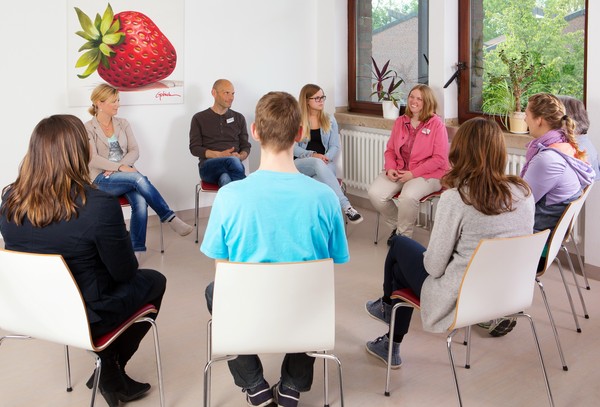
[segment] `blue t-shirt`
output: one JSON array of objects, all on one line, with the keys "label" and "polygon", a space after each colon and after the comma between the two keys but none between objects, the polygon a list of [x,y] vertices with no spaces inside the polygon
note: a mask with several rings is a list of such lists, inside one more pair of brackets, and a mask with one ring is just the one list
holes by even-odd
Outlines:
[{"label": "blue t-shirt", "polygon": [[332,258],[335,263],[346,263],[349,259],[348,247],[338,198],[328,186],[300,173],[287,173],[259,170],[242,180],[230,183],[220,189],[215,199],[200,250],[209,257],[216,259],[227,259],[234,262],[292,262]]}]

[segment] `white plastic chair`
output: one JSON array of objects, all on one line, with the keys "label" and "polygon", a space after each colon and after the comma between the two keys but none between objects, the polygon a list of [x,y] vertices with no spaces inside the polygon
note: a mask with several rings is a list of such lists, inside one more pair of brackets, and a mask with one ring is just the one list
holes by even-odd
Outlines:
[{"label": "white plastic chair", "polygon": [[[212,320],[208,324],[208,344],[207,361],[204,371],[204,406],[210,406],[210,379],[211,367],[216,362],[235,359],[239,355],[267,353],[306,353],[310,356],[335,361],[338,367],[341,406],[343,406],[343,393],[341,363],[337,357],[326,352],[334,348],[335,340],[335,326],[334,267],[331,259],[289,263],[236,263],[221,261],[217,262],[213,296]],[[324,383],[325,405],[329,405],[328,394],[327,363],[324,367],[325,375]]]},{"label": "white plastic chair", "polygon": [[[106,348],[133,323],[142,322],[150,323],[153,329],[160,398],[160,405],[164,406],[163,380],[157,327],[155,321],[146,315],[158,312],[152,305],[144,306],[120,326],[113,331],[94,341],[92,339],[84,301],[77,285],[68,267],[60,255],[37,254],[0,250],[0,328],[16,335],[7,335],[0,338],[0,345],[4,339],[18,338],[22,339],[35,338],[65,345],[67,380],[67,391],[71,391],[70,370],[68,355],[68,345],[93,352],[98,352]],[[90,406],[94,407],[101,369],[101,359],[94,353],[96,366]]]},{"label": "white plastic chair", "polygon": [[[575,249],[578,260],[579,265],[584,281],[586,290],[590,290],[590,286],[587,277],[582,259],[577,242],[574,237],[574,233],[573,232],[575,224],[591,190],[593,184],[590,184],[583,190],[582,195],[582,200],[578,203],[574,213],[573,219],[571,223],[566,237],[563,243],[563,249],[567,255],[567,258],[569,262],[570,267],[574,273],[573,265],[568,254],[568,250],[566,248],[566,244],[570,241],[572,242]],[[582,305],[585,307],[582,300]],[[584,313],[587,315],[587,312]]]},{"label": "white plastic chair", "polygon": [[[561,262],[557,257],[558,253],[564,245],[564,241],[574,220],[575,213],[579,211],[587,195],[582,194],[579,198],[571,202],[565,209],[548,240],[548,248],[545,263],[542,270],[537,273],[536,280],[541,292],[553,332],[564,371],[568,370],[560,342],[557,329],[551,312],[543,285],[539,278],[549,269],[553,262],[556,262],[565,290],[569,303],[576,327],[576,332],[581,332],[581,328],[579,324],[577,316],[570,291],[564,275]],[[575,284],[578,289],[585,315],[589,318],[583,299],[572,264],[570,264],[572,273]],[[569,263],[571,262],[567,251],[567,258]]]},{"label": "white plastic chair", "polygon": [[[449,328],[450,333],[447,337],[447,348],[459,405],[462,406],[462,402],[451,345],[453,337],[460,328],[467,328],[466,338],[467,350],[465,367],[470,369],[470,326],[480,322],[505,317],[525,318],[529,320],[537,351],[550,405],[554,405],[553,399],[533,319],[527,314],[521,312],[530,307],[533,301],[535,278],[538,262],[550,231],[546,230],[535,234],[510,238],[482,239],[473,254],[462,280],[456,305],[454,321]],[[390,332],[394,332],[396,311],[399,307],[406,306],[420,309],[420,301],[410,289],[402,289],[394,292],[390,298],[401,301],[392,306]],[[385,395],[389,396],[390,371],[392,350],[390,345],[388,354]]]}]

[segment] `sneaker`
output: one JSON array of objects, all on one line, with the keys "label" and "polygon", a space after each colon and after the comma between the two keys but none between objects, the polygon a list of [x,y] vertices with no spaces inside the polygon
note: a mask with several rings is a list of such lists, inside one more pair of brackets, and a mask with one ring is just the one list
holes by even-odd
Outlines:
[{"label": "sneaker", "polygon": [[368,301],[365,305],[366,310],[370,316],[388,325],[389,325],[390,321],[391,314],[392,308],[391,304],[385,303],[382,298],[372,301]]},{"label": "sneaker", "polygon": [[273,395],[270,388],[268,383],[263,380],[259,385],[251,389],[243,389],[246,393],[246,401],[249,406],[256,406],[263,407],[268,405],[273,402]]},{"label": "sneaker", "polygon": [[388,247],[392,245],[391,244],[393,239],[397,234],[397,230],[395,228],[391,233],[387,240],[387,245]]},{"label": "sneaker", "polygon": [[493,320],[488,329],[489,334],[494,337],[500,337],[505,335],[509,333],[516,325],[516,318],[502,318]]},{"label": "sneaker", "polygon": [[[385,335],[384,335],[372,341],[366,342],[366,350],[372,355],[376,357],[382,361],[387,365],[387,361],[389,345],[389,338]],[[401,366],[402,362],[399,353],[400,343],[393,342],[392,347],[392,352],[391,369],[397,369]]]},{"label": "sneaker", "polygon": [[363,218],[360,213],[359,213],[351,206],[349,206],[344,212],[349,222],[356,224],[357,224],[363,221]]},{"label": "sneaker", "polygon": [[272,392],[273,396],[273,400],[278,406],[283,407],[297,407],[299,401],[300,393],[294,390],[282,385],[278,383],[272,387]]}]

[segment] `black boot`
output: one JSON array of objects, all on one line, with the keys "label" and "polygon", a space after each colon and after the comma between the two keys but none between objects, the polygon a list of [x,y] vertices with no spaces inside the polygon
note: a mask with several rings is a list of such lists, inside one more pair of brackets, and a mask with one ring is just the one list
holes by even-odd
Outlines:
[{"label": "black boot", "polygon": [[[105,399],[109,407],[119,407],[119,395],[125,388],[125,384],[114,356],[104,353],[100,354],[102,368],[99,383],[99,388],[100,392]],[[90,378],[86,383],[86,386],[91,389],[93,385],[94,372]]]},{"label": "black boot", "polygon": [[123,367],[119,367],[120,374],[122,379],[125,384],[125,388],[118,393],[119,400],[126,402],[132,401],[140,398],[150,390],[151,386],[149,383],[144,383],[138,382],[133,379],[127,375]]},{"label": "black boot", "polygon": [[[141,383],[136,381],[128,376],[123,368],[119,368],[121,377],[124,383],[124,387],[120,391],[116,392],[118,400],[125,402],[133,401],[141,397],[150,390],[151,386],[149,383]],[[93,386],[93,382],[95,371],[94,371],[91,376],[86,383],[86,386],[91,390]]]}]

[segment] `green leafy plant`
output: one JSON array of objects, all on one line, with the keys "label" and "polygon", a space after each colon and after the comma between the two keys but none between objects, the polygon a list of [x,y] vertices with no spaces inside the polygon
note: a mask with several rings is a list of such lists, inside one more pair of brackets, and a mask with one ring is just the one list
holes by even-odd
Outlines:
[{"label": "green leafy plant", "polygon": [[[539,55],[530,53],[528,50],[521,51],[516,57],[509,57],[503,48],[498,54],[500,61],[504,64],[507,69],[507,73],[498,75],[490,75],[489,80],[489,85],[494,94],[498,95],[498,93],[504,97],[504,90],[508,90],[512,98],[512,102],[508,104],[504,104],[505,109],[510,107],[511,111],[490,112],[493,113],[502,113],[521,112],[523,108],[523,102],[527,93],[539,80],[545,69],[545,65],[541,60]],[[487,104],[489,106],[493,106],[497,107],[497,103],[494,101]],[[484,105],[486,105],[485,97],[484,99]]]},{"label": "green leafy plant", "polygon": [[[371,57],[373,65],[373,78],[375,81],[372,86],[374,91],[371,94],[371,96],[377,95],[378,101],[393,101],[394,106],[398,107],[398,101],[400,98],[400,92],[398,89],[404,81],[397,73],[394,69],[389,68],[390,60],[388,60],[380,70],[375,60]],[[389,85],[385,83],[389,81]]]}]

